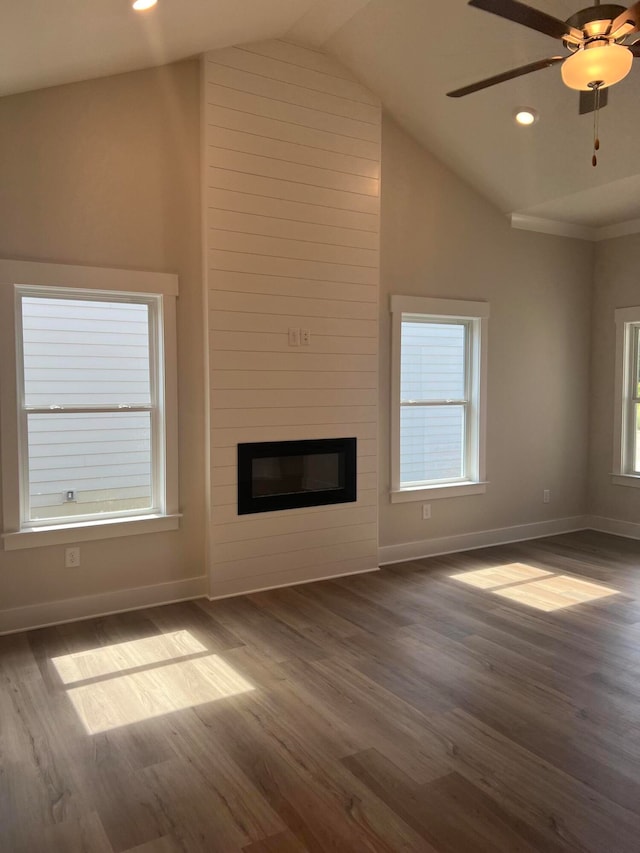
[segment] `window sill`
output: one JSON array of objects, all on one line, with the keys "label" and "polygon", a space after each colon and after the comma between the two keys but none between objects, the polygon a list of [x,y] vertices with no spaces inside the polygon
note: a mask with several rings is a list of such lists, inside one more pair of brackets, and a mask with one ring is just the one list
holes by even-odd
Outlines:
[{"label": "window sill", "polygon": [[152,515],[127,518],[107,519],[78,523],[25,529],[19,532],[5,533],[2,537],[5,551],[114,538],[179,529],[181,514],[171,515]]},{"label": "window sill", "polygon": [[611,475],[613,485],[640,488],[640,475],[615,473]]},{"label": "window sill", "polygon": [[485,494],[488,483],[486,480],[482,482],[468,482],[445,484],[429,486],[421,486],[393,491],[390,494],[391,503],[399,503],[431,499],[450,498],[481,494]]}]

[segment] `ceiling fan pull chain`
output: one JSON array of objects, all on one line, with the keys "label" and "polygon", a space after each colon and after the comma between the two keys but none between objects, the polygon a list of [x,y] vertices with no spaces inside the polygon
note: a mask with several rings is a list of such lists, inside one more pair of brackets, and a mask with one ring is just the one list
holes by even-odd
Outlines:
[{"label": "ceiling fan pull chain", "polygon": [[600,149],[599,129],[600,92],[602,84],[601,80],[590,84],[594,91],[594,140],[592,162],[592,166],[596,167],[598,162],[596,152]]}]

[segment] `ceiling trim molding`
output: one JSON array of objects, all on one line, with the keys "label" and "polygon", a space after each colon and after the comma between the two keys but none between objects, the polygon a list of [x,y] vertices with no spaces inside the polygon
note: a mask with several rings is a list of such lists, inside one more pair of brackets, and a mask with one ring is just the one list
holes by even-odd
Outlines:
[{"label": "ceiling trim molding", "polygon": [[585,226],[576,225],[571,223],[554,220],[517,213],[513,213],[508,216],[512,228],[531,231],[553,235],[574,238],[589,241],[596,241],[598,229]]},{"label": "ceiling trim molding", "polygon": [[597,229],[596,241],[601,241],[629,235],[640,233],[640,219],[634,219]]},{"label": "ceiling trim molding", "polygon": [[531,231],[553,235],[580,239],[592,242],[598,242],[638,233],[640,233],[640,219],[630,220],[608,226],[592,227],[538,217],[517,213],[507,215],[512,228]]}]

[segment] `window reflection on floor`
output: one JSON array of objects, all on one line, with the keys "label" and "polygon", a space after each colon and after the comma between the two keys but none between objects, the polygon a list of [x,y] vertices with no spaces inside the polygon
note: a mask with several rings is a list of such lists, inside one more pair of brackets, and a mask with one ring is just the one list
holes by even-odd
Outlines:
[{"label": "window reflection on floor", "polygon": [[513,563],[504,565],[454,574],[449,577],[455,580],[546,612],[557,610],[619,594],[616,590],[573,576],[555,573],[522,563]]},{"label": "window reflection on floor", "polygon": [[255,688],[221,657],[212,653],[187,631],[179,631],[57,657],[52,661],[62,681],[67,687],[67,694],[88,733],[94,734],[245,692],[251,691]]},{"label": "window reflection on floor", "polygon": [[207,648],[188,631],[183,630],[87,650],[51,659],[64,684],[70,684],[119,672],[166,661],[174,661],[179,658],[207,652]]},{"label": "window reflection on floor", "polygon": [[550,575],[550,572],[521,563],[513,563],[506,565],[502,565],[479,570],[464,572],[450,576],[452,578],[482,589],[490,589],[512,583],[524,581]]}]

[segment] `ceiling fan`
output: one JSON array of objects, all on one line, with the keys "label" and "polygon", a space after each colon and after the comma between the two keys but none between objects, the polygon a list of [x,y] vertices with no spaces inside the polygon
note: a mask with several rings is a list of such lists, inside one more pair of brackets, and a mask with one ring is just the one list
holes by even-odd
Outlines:
[{"label": "ceiling fan", "polygon": [[564,21],[515,0],[470,0],[469,5],[522,25],[561,41],[570,53],[546,58],[502,73],[448,93],[448,97],[459,98],[517,77],[560,63],[563,82],[570,88],[586,92],[594,92],[593,108],[595,112],[593,165],[597,164],[595,151],[599,148],[597,133],[597,121],[601,91],[625,78],[631,69],[634,56],[640,59],[640,39],[630,43],[625,43],[628,37],[640,31],[640,2],[636,2],[627,9],[617,4],[600,4],[599,0],[596,5],[580,10]]}]

